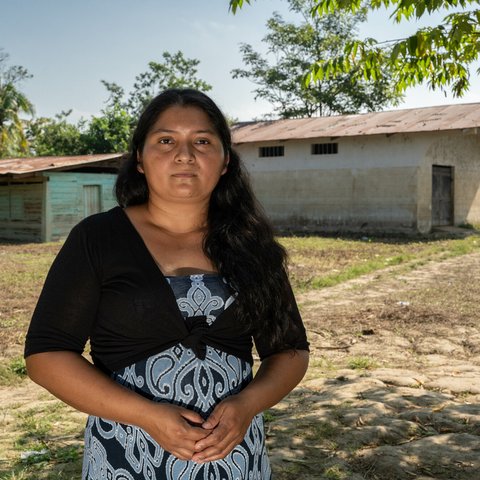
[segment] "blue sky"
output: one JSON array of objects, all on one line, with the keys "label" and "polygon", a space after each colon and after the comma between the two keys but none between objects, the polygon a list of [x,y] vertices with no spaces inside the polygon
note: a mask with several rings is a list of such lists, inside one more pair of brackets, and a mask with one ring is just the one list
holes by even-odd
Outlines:
[{"label": "blue sky", "polygon": [[[0,0],[0,45],[10,56],[10,64],[24,65],[34,76],[23,84],[22,89],[34,104],[38,116],[52,116],[63,110],[73,109],[72,120],[96,114],[100,111],[107,96],[100,80],[114,81],[129,91],[137,74],[146,70],[149,60],[160,61],[162,52],[182,50],[186,57],[200,59],[199,77],[211,84],[214,88],[210,93],[226,113],[241,120],[249,120],[271,110],[268,103],[254,100],[253,84],[246,80],[231,79],[231,69],[242,66],[239,44],[243,42],[250,43],[258,50],[262,50],[261,38],[265,35],[265,23],[273,11],[278,11],[287,19],[294,19],[285,0],[258,0],[235,15],[228,12],[228,0],[81,0]],[[460,100],[422,87],[408,91],[405,103],[399,108],[416,107],[451,103],[480,101],[480,82],[476,75],[469,93]],[[416,24],[393,25],[384,11],[369,17],[368,23],[361,27],[361,33],[382,40],[403,37],[414,31]],[[427,21],[435,22],[443,15],[438,15]]]}]

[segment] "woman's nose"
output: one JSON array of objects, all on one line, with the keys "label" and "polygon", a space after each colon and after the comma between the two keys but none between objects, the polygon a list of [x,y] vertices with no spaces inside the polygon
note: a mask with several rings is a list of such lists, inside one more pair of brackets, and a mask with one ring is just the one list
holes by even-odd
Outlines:
[{"label": "woman's nose", "polygon": [[180,162],[185,162],[190,163],[194,161],[195,159],[193,150],[192,146],[185,142],[178,145],[178,148],[176,154],[175,161]]}]

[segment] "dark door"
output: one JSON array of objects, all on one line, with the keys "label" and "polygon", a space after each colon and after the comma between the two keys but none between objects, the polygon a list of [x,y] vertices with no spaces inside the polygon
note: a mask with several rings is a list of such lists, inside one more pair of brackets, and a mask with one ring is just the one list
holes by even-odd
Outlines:
[{"label": "dark door", "polygon": [[434,164],[432,172],[432,226],[436,226],[453,225],[453,167],[435,166]]}]

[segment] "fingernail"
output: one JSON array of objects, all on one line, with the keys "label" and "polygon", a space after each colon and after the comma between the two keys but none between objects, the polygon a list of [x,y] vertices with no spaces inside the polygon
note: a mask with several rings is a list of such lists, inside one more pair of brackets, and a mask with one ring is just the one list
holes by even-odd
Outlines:
[{"label": "fingernail", "polygon": [[202,427],[206,429],[211,429],[212,427],[212,425],[208,422],[204,422],[206,423],[203,423]]}]

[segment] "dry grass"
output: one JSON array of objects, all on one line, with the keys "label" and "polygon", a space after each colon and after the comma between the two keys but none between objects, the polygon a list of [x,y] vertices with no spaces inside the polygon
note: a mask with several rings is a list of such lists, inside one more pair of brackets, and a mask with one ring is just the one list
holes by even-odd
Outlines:
[{"label": "dry grass", "polygon": [[[423,369],[422,338],[449,338],[458,327],[474,332],[478,327],[478,300],[480,296],[480,281],[468,266],[445,271],[442,260],[480,250],[480,238],[474,235],[463,239],[341,239],[312,237],[280,239],[290,253],[292,282],[296,291],[301,293],[299,301],[312,343],[312,363],[303,386],[267,414],[268,441],[277,479],[363,479],[386,478],[370,460],[358,460],[356,452],[363,451],[365,439],[360,433],[368,414],[351,426],[349,418],[364,408],[355,403],[358,399],[342,401],[339,396],[351,375],[368,378],[377,367],[394,366]],[[84,416],[61,404],[25,379],[21,356],[26,328],[47,271],[61,244],[0,245],[0,355],[3,367],[0,373],[0,447],[0,480],[75,479],[80,478],[82,433]],[[396,426],[393,422],[389,436],[380,428],[370,426],[365,438],[373,439],[369,448],[403,441],[405,435],[422,437],[428,427]],[[480,354],[480,348],[473,338],[462,345],[461,359]],[[49,452],[21,461],[20,453],[29,450],[41,451],[45,449]],[[332,397],[320,408],[318,400],[332,385]],[[473,478],[456,469],[452,478],[467,480]],[[405,350],[389,345],[390,339],[405,342]],[[423,275],[425,265],[433,266]],[[463,425],[464,431],[472,432],[468,425]],[[356,279],[344,285],[345,280]]]}]

